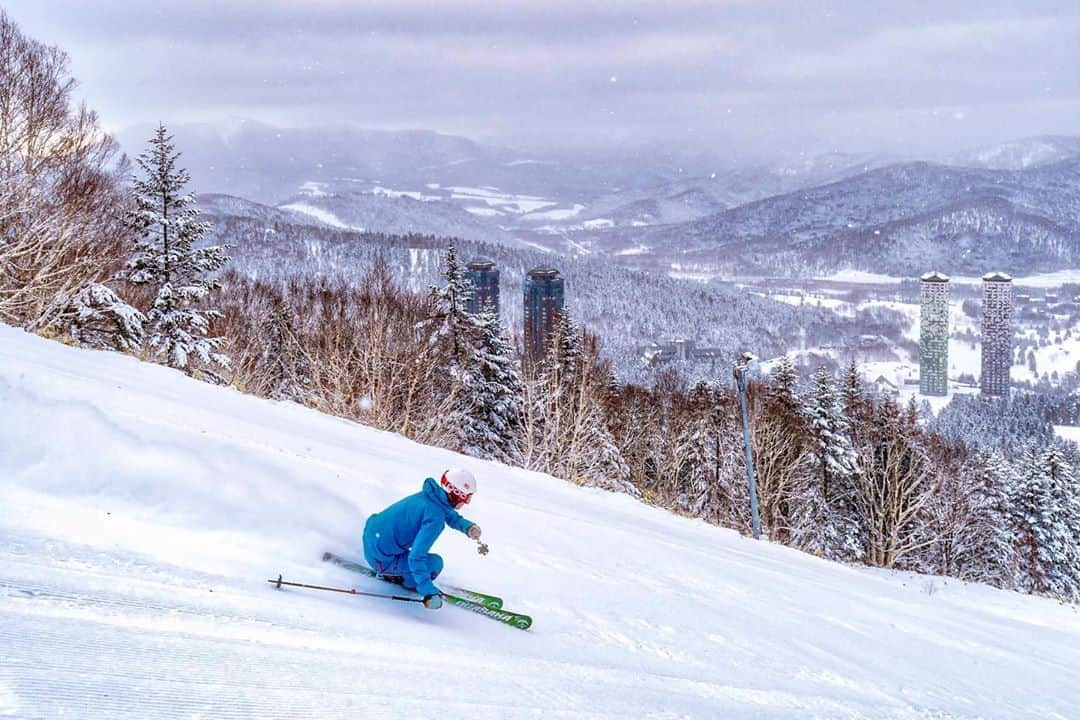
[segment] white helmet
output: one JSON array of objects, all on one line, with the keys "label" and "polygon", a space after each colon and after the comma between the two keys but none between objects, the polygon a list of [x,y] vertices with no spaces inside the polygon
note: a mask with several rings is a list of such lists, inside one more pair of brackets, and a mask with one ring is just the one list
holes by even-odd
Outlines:
[{"label": "white helmet", "polygon": [[439,481],[440,486],[447,492],[453,505],[458,505],[468,503],[472,496],[477,490],[477,482],[472,473],[467,470],[456,468],[446,469]]}]

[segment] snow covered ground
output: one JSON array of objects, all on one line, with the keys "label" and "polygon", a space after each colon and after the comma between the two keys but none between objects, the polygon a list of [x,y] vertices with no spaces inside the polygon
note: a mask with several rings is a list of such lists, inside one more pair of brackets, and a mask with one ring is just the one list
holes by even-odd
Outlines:
[{"label": "snow covered ground", "polygon": [[[1014,284],[1020,286],[1045,289],[1056,288],[1066,283],[1080,283],[1080,269],[1067,269],[1054,272],[1014,278]],[[914,276],[906,278],[879,274],[850,269],[845,269],[819,279],[830,281],[863,284],[897,284],[906,279],[914,281],[920,279]],[[951,282],[968,285],[980,285],[982,281],[981,276],[958,276],[950,276]]]},{"label": "snow covered ground", "polygon": [[281,205],[281,209],[296,211],[310,216],[323,223],[335,228],[350,230],[362,230],[362,228],[355,228],[343,222],[335,215],[330,211],[302,202],[295,202]]},{"label": "snow covered ground", "polygon": [[851,269],[845,269],[819,279],[838,282],[847,282],[861,284],[899,284],[903,278],[864,271]]},{"label": "snow covered ground", "polygon": [[481,204],[516,214],[525,214],[556,205],[556,201],[537,196],[506,193],[494,187],[475,188],[471,187],[449,186],[445,189],[451,193],[450,198],[457,200]]},{"label": "snow covered ground", "polygon": [[[574,487],[553,478],[458,456],[285,403],[268,402],[186,379],[173,371],[119,355],[77,350],[0,325],[0,716],[27,718],[727,718],[1080,718],[1080,612],[1055,602],[947,580],[837,565],[642,505],[625,496]],[[433,613],[417,606],[311,591],[274,590],[265,580],[272,577],[382,591],[388,587],[319,562],[324,548],[356,553],[363,517],[418,487],[424,476],[459,463],[476,471],[482,490],[465,514],[480,524],[493,552],[482,559],[464,537],[448,530],[436,547],[447,560],[446,581],[500,594],[509,608],[534,615],[533,629],[524,633],[451,607]]]},{"label": "snow covered ground", "polygon": [[[1080,269],[1066,269],[1060,271],[1013,278],[1015,286],[1045,289],[1057,288],[1066,283],[1075,283],[1080,282]],[[981,284],[981,277],[958,277],[952,278],[953,282],[975,285]]]},{"label": "snow covered ground", "polygon": [[1080,443],[1080,426],[1056,425],[1058,426],[1054,426],[1055,433],[1060,437],[1073,442]]},{"label": "snow covered ground", "polygon": [[586,206],[575,202],[571,207],[561,207],[553,209],[536,211],[524,215],[523,219],[527,221],[563,221],[577,216]]}]

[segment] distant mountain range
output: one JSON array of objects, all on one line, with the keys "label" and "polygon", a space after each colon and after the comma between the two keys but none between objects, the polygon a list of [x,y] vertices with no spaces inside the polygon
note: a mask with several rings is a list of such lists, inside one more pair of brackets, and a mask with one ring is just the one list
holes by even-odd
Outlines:
[{"label": "distant mountain range", "polygon": [[981,273],[993,268],[1023,274],[1080,266],[1080,155],[1058,162],[1017,171],[958,168],[922,162],[890,165],[834,182],[752,202],[693,221],[661,226],[595,231],[576,240],[590,250],[615,254],[631,252],[636,264],[693,266],[700,271],[722,274],[785,275],[828,272],[848,268],[900,275],[920,274],[931,267],[953,273]]},{"label": "distant mountain range", "polygon": [[[617,189],[652,186],[678,177],[690,171],[680,157],[666,157],[659,151],[613,157],[578,157],[571,163],[559,157],[542,157],[505,148],[485,145],[466,138],[422,130],[368,130],[343,127],[279,128],[255,122],[244,122],[227,131],[208,125],[182,124],[169,127],[199,192],[233,194],[269,204],[281,203],[309,183],[319,183],[328,191],[369,189],[377,186],[399,191],[420,192],[428,185],[499,188],[503,193],[533,195],[564,199],[591,199]],[[149,126],[136,126],[118,133],[118,140],[127,153],[134,156],[143,150],[154,129]]]},{"label": "distant mountain range", "polygon": [[946,156],[943,160],[946,164],[967,167],[1006,170],[1021,170],[1054,163],[1080,154],[1080,137],[1070,136],[1040,136],[977,148]]},{"label": "distant mountain range", "polygon": [[803,160],[796,163],[743,167],[693,178],[683,178],[653,186],[613,192],[594,200],[580,216],[584,219],[610,218],[614,226],[627,225],[634,226],[662,224],[689,221],[767,197],[845,178],[885,164],[890,160],[884,156],[832,153]]},{"label": "distant mountain range", "polygon": [[[567,255],[600,255],[637,269],[710,276],[821,274],[849,268],[909,276],[932,266],[946,272],[971,274],[994,268],[1022,274],[1080,266],[1080,136],[1035,137],[952,154],[937,162],[911,162],[880,155],[834,153],[779,162],[693,173],[710,164],[703,158],[697,165],[658,153],[572,160],[532,155],[427,131],[374,131],[326,128],[285,130],[247,122],[228,134],[204,126],[180,126],[174,129],[195,189],[246,197],[336,229],[438,235]],[[120,135],[129,152],[142,148],[146,127]]]}]

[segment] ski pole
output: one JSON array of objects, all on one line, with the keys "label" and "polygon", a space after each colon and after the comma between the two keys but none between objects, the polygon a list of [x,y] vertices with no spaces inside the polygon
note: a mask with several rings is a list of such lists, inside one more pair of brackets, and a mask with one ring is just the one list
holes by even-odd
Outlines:
[{"label": "ski pole", "polygon": [[423,599],[411,597],[376,593],[359,591],[354,588],[338,588],[284,581],[281,574],[277,579],[270,579],[266,581],[273,584],[279,589],[284,586],[296,587],[336,592],[353,595],[387,599],[398,601],[407,602],[423,603]]}]

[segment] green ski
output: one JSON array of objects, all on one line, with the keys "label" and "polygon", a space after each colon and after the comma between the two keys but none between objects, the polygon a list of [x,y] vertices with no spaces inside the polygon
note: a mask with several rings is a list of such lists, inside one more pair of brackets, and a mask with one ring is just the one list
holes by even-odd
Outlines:
[{"label": "green ski", "polygon": [[[442,593],[446,602],[459,608],[480,614],[517,629],[526,630],[532,626],[532,620],[530,616],[501,609],[502,602],[500,598],[447,585],[442,586],[450,589],[459,594]],[[351,571],[373,578],[385,580],[382,576],[370,567],[325,551],[322,559]]]},{"label": "green ski", "polygon": [[[499,597],[476,592],[466,589],[440,583],[443,588],[449,590],[465,601],[480,605],[493,610],[501,610],[503,602]],[[323,560],[331,562],[344,568],[373,578],[385,579],[373,569],[363,564],[342,557],[326,551],[323,556]]]},{"label": "green ski", "polygon": [[532,620],[530,616],[501,609],[494,609],[465,599],[451,594],[443,593],[445,601],[460,608],[480,614],[521,630],[528,630],[532,624]]}]

